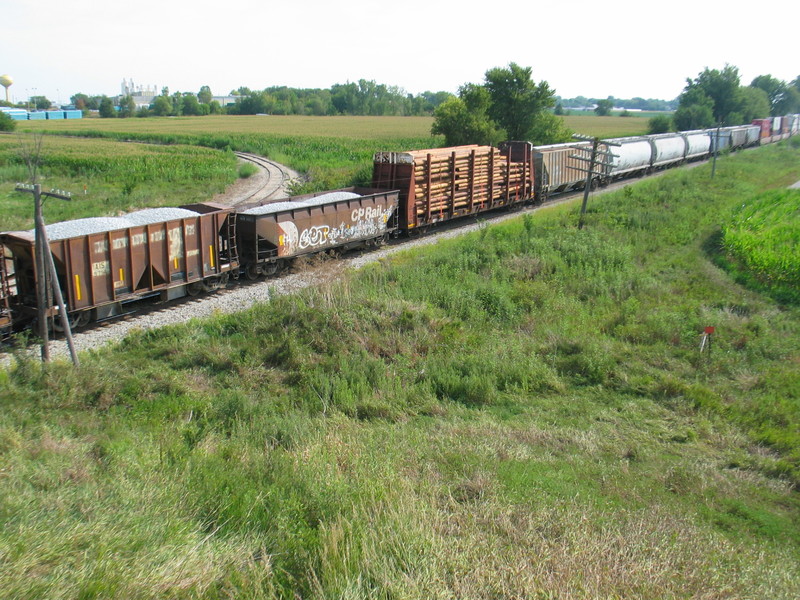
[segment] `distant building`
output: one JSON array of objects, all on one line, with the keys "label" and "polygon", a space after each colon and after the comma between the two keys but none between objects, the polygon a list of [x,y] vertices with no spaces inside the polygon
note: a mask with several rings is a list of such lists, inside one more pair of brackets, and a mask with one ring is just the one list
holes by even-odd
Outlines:
[{"label": "distant building", "polygon": [[127,81],[124,78],[121,85],[121,94],[119,100],[130,94],[133,99],[137,109],[143,107],[148,108],[158,94],[157,90],[157,86],[149,87],[140,85],[136,86],[133,80]]},{"label": "distant building", "polygon": [[228,95],[226,96],[213,96],[211,101],[217,101],[222,108],[227,106],[236,104],[237,99],[241,97],[238,96]]}]

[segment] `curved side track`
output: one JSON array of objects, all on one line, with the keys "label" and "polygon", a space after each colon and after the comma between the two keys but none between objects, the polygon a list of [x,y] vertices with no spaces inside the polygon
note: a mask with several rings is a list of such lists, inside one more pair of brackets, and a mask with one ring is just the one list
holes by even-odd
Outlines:
[{"label": "curved side track", "polygon": [[232,205],[281,198],[288,195],[286,188],[291,181],[297,178],[297,174],[292,172],[284,166],[258,155],[242,152],[235,152],[236,157],[255,165],[262,171],[260,186],[250,193],[246,194],[231,202]]}]

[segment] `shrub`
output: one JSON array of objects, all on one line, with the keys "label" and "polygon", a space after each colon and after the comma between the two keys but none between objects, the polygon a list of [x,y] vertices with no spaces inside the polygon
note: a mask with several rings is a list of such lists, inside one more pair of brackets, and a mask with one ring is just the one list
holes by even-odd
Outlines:
[{"label": "shrub", "polygon": [[0,131],[7,132],[11,132],[15,130],[16,126],[16,121],[11,118],[10,116],[3,112],[0,112]]},{"label": "shrub", "polygon": [[239,166],[238,173],[239,178],[245,179],[250,177],[258,173],[258,167],[251,163],[244,163]]},{"label": "shrub", "polygon": [[658,115],[650,119],[648,123],[648,134],[655,134],[666,133],[672,131],[673,127],[672,117],[665,115]]}]

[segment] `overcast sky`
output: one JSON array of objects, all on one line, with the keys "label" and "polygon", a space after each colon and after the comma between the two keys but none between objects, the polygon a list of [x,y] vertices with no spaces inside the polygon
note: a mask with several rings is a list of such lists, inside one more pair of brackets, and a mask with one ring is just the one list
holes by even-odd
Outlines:
[{"label": "overcast sky", "polygon": [[775,0],[762,6],[718,0],[676,0],[662,3],[578,1],[545,3],[513,0],[481,2],[346,0],[233,1],[181,0],[36,0],[3,2],[0,41],[0,72],[15,79],[9,93],[16,102],[35,94],[66,103],[73,93],[119,95],[122,79],[133,79],[137,85],[196,92],[205,84],[218,96],[244,85],[255,90],[277,85],[320,88],[363,78],[401,87],[413,95],[426,90],[455,92],[465,82],[482,82],[485,70],[513,62],[532,67],[535,81],[547,80],[559,96],[674,98],[681,93],[687,77],[694,77],[706,67],[722,69],[727,63],[738,67],[744,85],[762,73],[788,81],[800,75],[799,44],[800,1]]}]

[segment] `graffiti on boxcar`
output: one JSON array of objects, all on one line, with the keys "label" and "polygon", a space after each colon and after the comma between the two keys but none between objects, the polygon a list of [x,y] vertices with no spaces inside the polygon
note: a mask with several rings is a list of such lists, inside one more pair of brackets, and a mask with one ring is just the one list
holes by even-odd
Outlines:
[{"label": "graffiti on boxcar", "polygon": [[304,249],[310,247],[315,247],[323,245],[328,241],[330,229],[327,225],[323,225],[319,226],[316,226],[305,229],[299,236],[299,248]]},{"label": "graffiti on boxcar", "polygon": [[337,227],[331,227],[327,225],[312,226],[304,230],[299,234],[298,247],[302,249],[345,243],[350,240],[357,240],[375,237],[386,231],[386,224],[389,218],[391,211],[382,206],[357,208],[352,211],[351,216],[353,222],[349,224],[343,222]]}]

